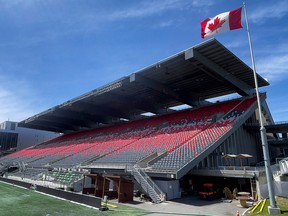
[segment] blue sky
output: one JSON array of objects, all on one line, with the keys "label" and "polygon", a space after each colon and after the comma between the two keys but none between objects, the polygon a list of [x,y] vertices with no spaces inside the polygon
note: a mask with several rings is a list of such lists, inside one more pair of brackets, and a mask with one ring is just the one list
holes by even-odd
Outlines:
[{"label": "blue sky", "polygon": [[[40,112],[101,86],[121,77],[128,75],[176,53],[195,45],[203,41],[200,35],[200,22],[206,18],[240,7],[243,1],[238,0],[145,0],[7,0],[0,0],[0,122],[7,120],[20,121]],[[288,1],[283,0],[265,1],[247,0],[246,4],[254,49],[257,72],[270,81],[270,86],[260,91],[267,91],[267,101],[275,121],[283,121],[288,120],[288,102],[287,98],[288,86],[288,40],[286,39],[288,31]],[[251,65],[246,29],[244,28],[219,35],[216,38],[248,65]],[[245,23],[243,18],[243,27]]]}]

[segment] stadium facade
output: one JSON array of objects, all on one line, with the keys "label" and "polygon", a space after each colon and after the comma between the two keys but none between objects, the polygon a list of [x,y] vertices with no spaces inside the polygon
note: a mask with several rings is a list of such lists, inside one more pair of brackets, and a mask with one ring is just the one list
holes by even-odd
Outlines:
[{"label": "stadium facade", "polygon": [[44,142],[53,138],[55,138],[61,134],[59,133],[46,131],[34,129],[18,127],[18,123],[17,122],[9,121],[5,121],[1,123],[0,124],[0,155],[4,155],[30,147]]},{"label": "stadium facade", "polygon": [[[34,178],[43,181],[58,181],[74,189],[99,196],[117,197],[121,201],[131,201],[131,193],[136,189],[149,195],[155,203],[188,195],[197,194],[203,183],[217,184],[218,190],[226,188],[250,192],[253,198],[267,196],[267,192],[262,187],[266,182],[261,143],[259,131],[259,118],[254,86],[253,70],[215,39],[211,39],[127,76],[31,117],[19,123],[18,126],[64,133],[64,135],[32,147],[1,158],[0,162],[4,166],[15,163],[21,164],[20,171],[13,176]],[[275,124],[266,102],[266,93],[261,93],[262,112],[268,138],[278,139],[278,133],[268,129]],[[273,160],[284,151],[285,147],[270,148],[270,155]],[[264,87],[270,84],[257,74],[259,87]],[[233,99],[221,101],[214,99],[232,94],[238,95]],[[283,180],[287,179],[285,170],[278,176]],[[78,178],[78,174],[85,171],[84,180]],[[184,110],[174,109],[178,106],[186,106]]]}]

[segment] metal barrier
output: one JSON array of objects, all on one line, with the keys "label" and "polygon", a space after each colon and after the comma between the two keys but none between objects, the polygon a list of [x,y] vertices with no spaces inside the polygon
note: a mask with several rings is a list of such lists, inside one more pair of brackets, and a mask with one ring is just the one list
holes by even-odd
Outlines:
[{"label": "metal barrier", "polygon": [[[40,192],[58,197],[72,201],[73,201],[91,206],[98,208],[102,207],[101,206],[101,204],[102,198],[89,196],[88,195],[73,193],[73,192],[56,189],[44,187],[45,186],[36,185],[34,188],[35,190]],[[11,179],[0,177],[0,181],[6,182],[8,183],[17,185],[28,189],[31,188],[31,183],[23,182],[12,179]]]}]

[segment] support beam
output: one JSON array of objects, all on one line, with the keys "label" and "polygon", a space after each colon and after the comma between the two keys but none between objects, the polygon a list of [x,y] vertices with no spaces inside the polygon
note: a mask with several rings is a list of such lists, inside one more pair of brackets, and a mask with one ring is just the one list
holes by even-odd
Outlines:
[{"label": "support beam", "polygon": [[228,85],[232,86],[233,89],[238,93],[243,96],[247,96],[252,95],[255,93],[255,89],[233,75],[228,72],[224,69],[203,55],[196,50],[196,49],[193,48],[186,51],[185,52],[185,60],[187,60],[191,61],[196,60],[212,71],[204,70],[202,71],[213,77],[215,77],[215,75],[223,81]]},{"label": "support beam", "polygon": [[136,98],[132,98],[125,96],[119,95],[114,93],[110,93],[110,96],[113,96],[113,100],[118,102],[120,103],[129,104],[129,107],[132,108],[144,111],[145,112],[149,112],[153,113],[158,114],[162,113],[161,110],[160,110],[151,103],[149,103],[149,104],[138,101]]},{"label": "support beam", "polygon": [[64,123],[64,124],[73,126],[76,129],[80,131],[85,129],[87,130],[93,128],[97,126],[97,124],[89,122],[84,121],[80,119],[76,119],[60,116],[62,117],[60,117],[53,115],[44,115],[39,117],[39,120],[41,120],[49,122],[56,124],[55,125],[60,122],[60,123]]},{"label": "support beam", "polygon": [[271,113],[267,103],[266,100],[263,100],[261,103],[262,107],[264,112],[263,113],[265,117],[267,123],[268,121],[268,124],[275,124]]},{"label": "support beam", "polygon": [[93,123],[81,120],[81,119],[65,117],[61,116],[51,115],[47,114],[49,115],[39,116],[39,119],[48,121],[59,122],[63,122],[67,123],[71,125],[77,125],[79,127],[83,128],[83,127],[88,129],[93,127],[94,125],[95,127],[95,123]]},{"label": "support beam", "polygon": [[61,116],[77,118],[76,117],[79,119],[83,119],[85,121],[89,121],[95,123],[93,124],[102,123],[107,124],[112,121],[111,120],[110,118],[106,118],[102,116],[88,114],[83,112],[80,112],[68,109],[59,109],[54,111],[55,114],[61,114]]},{"label": "support beam", "polygon": [[[37,119],[41,119],[44,116],[48,116],[47,118],[51,117],[50,116],[58,118],[60,118],[60,122],[61,121],[64,119],[72,121],[80,121],[81,123],[76,125],[81,126],[92,128],[99,123],[104,123],[104,120],[103,122],[99,121],[99,117],[98,119],[97,116],[92,115],[83,113],[84,112],[80,112],[69,110],[57,108],[55,109],[53,109],[48,112],[44,112],[46,113],[42,115],[36,115],[23,121],[23,123],[30,123],[34,121],[37,121]],[[55,119],[55,122],[57,122],[57,119]],[[107,122],[106,119],[105,122]]]},{"label": "support beam", "polygon": [[192,99],[194,98],[186,98],[185,96],[181,95],[175,91],[171,88],[161,83],[143,76],[142,76],[137,73],[134,73],[130,75],[130,82],[133,83],[138,83],[143,85],[150,89],[154,90],[168,96],[173,98],[178,101],[184,104],[186,104],[192,106],[199,105],[199,99],[197,100]]},{"label": "support beam", "polygon": [[23,127],[28,128],[41,130],[54,132],[63,133],[74,132],[69,130],[68,130],[54,126],[45,126],[38,124],[34,122],[35,123],[28,123],[28,124],[20,122],[19,124],[18,122],[18,126],[21,127]]},{"label": "support beam", "polygon": [[43,125],[45,127],[49,127],[62,128],[63,130],[76,131],[78,130],[78,127],[76,126],[61,122],[56,122],[44,120],[42,120],[38,119],[34,121],[33,124],[38,125]]},{"label": "support beam", "polygon": [[80,101],[74,104],[73,103],[73,107],[83,108],[88,111],[89,111],[89,113],[101,116],[108,116],[112,117],[129,119],[131,117],[126,113],[122,112],[121,110],[117,110],[112,108],[110,108],[106,106],[102,106],[96,105],[92,103]]}]

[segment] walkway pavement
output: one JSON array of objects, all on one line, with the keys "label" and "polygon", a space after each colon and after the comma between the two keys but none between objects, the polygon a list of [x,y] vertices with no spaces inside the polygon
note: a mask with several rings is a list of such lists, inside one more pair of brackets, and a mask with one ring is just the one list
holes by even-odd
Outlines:
[{"label": "walkway pavement", "polygon": [[154,216],[181,215],[197,215],[218,216],[235,216],[237,211],[241,214],[248,209],[240,206],[239,200],[234,200],[230,203],[220,199],[211,201],[201,200],[197,197],[187,197],[183,198],[158,204],[154,204],[150,202],[135,201],[129,204],[124,204],[132,207],[151,211],[153,213],[148,215]]}]

